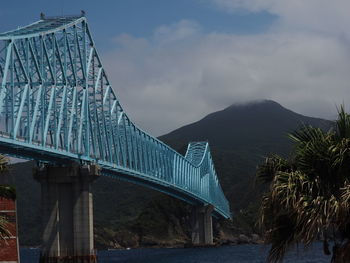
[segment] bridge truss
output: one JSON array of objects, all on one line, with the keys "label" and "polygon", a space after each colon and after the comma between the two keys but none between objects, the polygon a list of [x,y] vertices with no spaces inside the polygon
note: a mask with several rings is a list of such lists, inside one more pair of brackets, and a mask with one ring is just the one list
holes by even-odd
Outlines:
[{"label": "bridge truss", "polygon": [[218,216],[230,218],[229,204],[222,191],[215,170],[207,141],[190,143],[186,155],[182,156],[170,147],[138,128],[129,118],[123,110],[107,76],[95,46],[86,18],[82,16],[48,17],[42,16],[39,21],[24,27],[0,34],[0,152],[8,155],[51,163],[66,164],[72,162],[95,163],[100,166],[104,175],[116,177],[153,188],[184,200],[192,204],[210,204],[214,206],[214,211]]}]

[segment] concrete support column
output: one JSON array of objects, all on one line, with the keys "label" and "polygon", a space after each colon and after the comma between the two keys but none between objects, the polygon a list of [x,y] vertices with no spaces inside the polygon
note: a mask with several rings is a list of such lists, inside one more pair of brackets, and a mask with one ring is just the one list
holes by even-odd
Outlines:
[{"label": "concrete support column", "polygon": [[99,168],[95,165],[77,166],[47,166],[35,168],[34,178],[41,183],[42,201],[42,214],[43,228],[41,257],[39,261],[44,262],[92,262],[96,261],[96,258],[93,245],[93,208],[91,188],[91,184],[100,174]]},{"label": "concrete support column", "polygon": [[212,205],[208,205],[206,206],[197,206],[193,207],[191,218],[192,234],[192,244],[195,245],[208,245],[213,244],[213,237],[212,216],[211,216],[213,209],[214,209]]}]

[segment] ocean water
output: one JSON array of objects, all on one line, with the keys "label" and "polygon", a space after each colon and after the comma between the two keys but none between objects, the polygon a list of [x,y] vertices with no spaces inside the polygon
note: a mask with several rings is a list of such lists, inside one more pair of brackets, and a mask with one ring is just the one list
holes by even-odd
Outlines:
[{"label": "ocean water", "polygon": [[[98,262],[101,263],[213,263],[262,263],[266,262],[267,247],[259,245],[240,245],[238,246],[224,246],[216,248],[160,248],[148,248],[140,249],[120,250],[98,251]],[[317,243],[305,251],[303,248],[295,249],[288,253],[284,261],[286,263],[329,263],[331,260],[330,256],[323,255],[322,247],[320,243]],[[21,263],[37,263],[39,256],[39,249],[32,249],[24,248],[20,250],[21,259]]]}]

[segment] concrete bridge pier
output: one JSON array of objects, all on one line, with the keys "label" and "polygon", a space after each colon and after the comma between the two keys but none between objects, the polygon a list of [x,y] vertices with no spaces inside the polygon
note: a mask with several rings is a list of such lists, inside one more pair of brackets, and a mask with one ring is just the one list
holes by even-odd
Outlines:
[{"label": "concrete bridge pier", "polygon": [[93,206],[91,188],[92,182],[101,174],[97,165],[88,165],[80,166],[76,165],[68,166],[54,166],[46,165],[41,167],[37,167],[34,172],[34,178],[41,183],[42,223],[43,221],[42,244],[40,262],[46,263],[69,262],[85,263],[92,262],[96,262],[96,254],[94,249],[93,236]]},{"label": "concrete bridge pier", "polygon": [[213,244],[213,237],[212,214],[214,207],[211,205],[207,205],[205,206],[197,206],[193,207],[191,218],[192,234],[192,244],[195,245],[209,245]]}]

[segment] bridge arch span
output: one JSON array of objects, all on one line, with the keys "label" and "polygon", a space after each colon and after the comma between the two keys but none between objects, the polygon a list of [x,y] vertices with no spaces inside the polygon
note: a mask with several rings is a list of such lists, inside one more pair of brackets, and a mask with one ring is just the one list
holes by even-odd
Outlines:
[{"label": "bridge arch span", "polygon": [[74,162],[100,165],[103,175],[119,178],[147,186],[182,199],[192,204],[212,205],[215,213],[218,217],[231,218],[229,204],[221,188],[211,156],[208,142],[194,142],[189,144],[186,155],[183,156],[156,138],[143,131],[132,122],[124,111],[112,87],[95,46],[86,17],[82,16],[48,17],[42,16],[40,20],[30,25],[0,34],[0,152],[17,157],[55,164],[67,164]]}]

